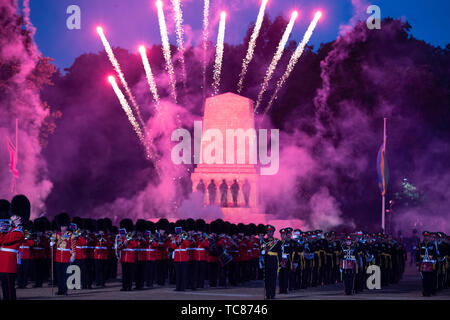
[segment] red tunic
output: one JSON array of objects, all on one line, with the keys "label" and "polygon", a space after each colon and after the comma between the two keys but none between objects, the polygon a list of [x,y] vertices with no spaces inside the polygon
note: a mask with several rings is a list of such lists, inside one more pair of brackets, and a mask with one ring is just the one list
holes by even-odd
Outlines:
[{"label": "red tunic", "polygon": [[106,238],[100,238],[95,242],[94,251],[94,259],[97,260],[106,260],[108,259],[109,251],[110,244],[108,242]]},{"label": "red tunic", "polygon": [[219,258],[218,257],[218,256],[212,254],[210,250],[209,251],[211,243],[209,239],[208,241],[207,239],[208,243],[206,257],[206,261],[209,263],[217,263]]},{"label": "red tunic", "polygon": [[87,241],[85,237],[81,236],[76,239],[74,239],[75,253],[75,259],[78,260],[82,260],[86,259],[86,251]]},{"label": "red tunic", "polygon": [[20,255],[20,259],[23,260],[30,260],[33,258],[32,255],[32,248],[34,245],[34,241],[30,239],[26,240],[24,240],[24,241],[20,247],[19,249]]},{"label": "red tunic", "polygon": [[209,241],[206,239],[203,240],[199,239],[196,244],[195,259],[197,261],[206,261],[207,257],[207,250],[209,247]]},{"label": "red tunic", "polygon": [[87,238],[86,252],[86,258],[89,259],[94,259],[95,255],[94,252],[97,240],[96,239],[94,235],[95,234],[89,234]]},{"label": "red tunic", "polygon": [[17,273],[17,268],[19,248],[24,240],[24,235],[23,231],[21,227],[14,227],[10,232],[6,233],[0,233],[0,273]]},{"label": "red tunic", "polygon": [[185,262],[189,261],[189,255],[187,251],[187,247],[188,249],[192,243],[188,240],[183,240],[180,244],[172,243],[171,242],[170,247],[174,249],[174,262]]},{"label": "red tunic", "polygon": [[72,247],[71,234],[69,233],[65,233],[64,237],[61,232],[56,233],[55,248],[56,248],[55,255],[55,262],[60,263],[70,263],[70,259],[72,255],[72,250],[71,245]]},{"label": "red tunic", "polygon": [[35,242],[33,248],[32,246],[32,251],[33,259],[45,259],[48,257],[49,245],[49,240],[45,235],[41,235]]},{"label": "red tunic", "polygon": [[137,256],[137,261],[147,261],[147,253],[150,253],[146,250],[150,250],[148,248],[149,243],[148,239],[143,239],[138,241]]},{"label": "red tunic", "polygon": [[139,244],[137,240],[131,240],[126,243],[125,245],[123,242],[118,246],[121,253],[121,257],[120,262],[125,263],[135,263],[136,261],[136,248],[137,250]]},{"label": "red tunic", "polygon": [[256,258],[259,259],[260,255],[260,243],[259,239],[255,237],[251,240],[252,250],[252,258]]}]

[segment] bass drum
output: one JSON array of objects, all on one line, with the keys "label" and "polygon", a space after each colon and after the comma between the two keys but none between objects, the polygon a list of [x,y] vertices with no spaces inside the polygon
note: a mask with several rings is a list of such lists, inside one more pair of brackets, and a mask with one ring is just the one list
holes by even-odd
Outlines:
[{"label": "bass drum", "polygon": [[355,267],[355,261],[351,260],[341,260],[341,269],[346,270],[353,270]]},{"label": "bass drum", "polygon": [[431,262],[422,262],[420,265],[420,272],[433,272],[433,263]]}]

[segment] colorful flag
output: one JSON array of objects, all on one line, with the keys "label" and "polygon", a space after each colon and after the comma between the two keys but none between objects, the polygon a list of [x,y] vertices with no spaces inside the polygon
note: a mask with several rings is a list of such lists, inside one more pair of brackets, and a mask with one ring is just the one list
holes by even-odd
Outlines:
[{"label": "colorful flag", "polygon": [[15,178],[19,178],[19,173],[16,167],[17,165],[17,160],[16,147],[10,139],[8,137],[8,141],[7,143],[10,159],[10,161],[9,168],[12,174]]},{"label": "colorful flag", "polygon": [[386,195],[387,187],[389,180],[389,170],[387,161],[385,153],[385,144],[383,143],[379,150],[377,158],[377,165],[378,183],[382,197]]}]

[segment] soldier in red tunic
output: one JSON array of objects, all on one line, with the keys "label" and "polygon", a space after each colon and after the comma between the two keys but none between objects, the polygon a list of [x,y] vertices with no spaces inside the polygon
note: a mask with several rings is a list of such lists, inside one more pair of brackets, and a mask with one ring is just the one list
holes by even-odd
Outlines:
[{"label": "soldier in red tunic", "polygon": [[29,220],[27,224],[23,224],[24,230],[24,234],[25,238],[24,241],[20,247],[19,250],[20,259],[21,263],[18,267],[18,272],[17,276],[18,288],[23,289],[27,287],[31,269],[33,261],[32,250],[33,245],[34,247],[33,232],[34,227],[32,222]]},{"label": "soldier in red tunic", "polygon": [[188,240],[188,235],[186,232],[182,232],[182,233],[175,236],[174,237],[169,246],[173,249],[173,257],[174,265],[176,280],[176,286],[175,291],[185,291],[187,286],[188,276],[188,266],[189,256],[187,250],[190,246],[192,242]]},{"label": "soldier in red tunic", "polygon": [[70,216],[66,213],[60,213],[56,218],[56,222],[60,229],[60,232],[58,232],[54,235],[55,241],[54,245],[56,250],[54,251],[55,255],[54,257],[56,274],[58,289],[57,295],[67,295],[68,288],[67,287],[67,269],[71,263],[75,261],[75,247],[71,248],[74,243],[72,240],[72,232],[69,231],[68,228],[70,224]]},{"label": "soldier in red tunic", "polygon": [[74,243],[75,259],[74,264],[80,268],[81,276],[81,284],[83,289],[87,288],[87,280],[86,257],[86,251],[87,241],[84,230],[83,224],[83,220],[78,217],[73,217],[72,222],[74,229],[72,236],[72,240]]},{"label": "soldier in red tunic", "polygon": [[207,269],[207,252],[209,245],[209,240],[203,234],[206,230],[205,231],[206,224],[203,219],[196,220],[195,228],[197,232],[197,240],[195,245],[196,247],[195,255],[195,259],[197,264],[197,285],[196,283],[197,288],[204,288],[205,276]]},{"label": "soldier in red tunic", "polygon": [[120,260],[122,268],[122,286],[121,291],[131,291],[134,277],[134,272],[136,260],[136,250],[138,247],[138,242],[135,238],[133,231],[133,222],[129,219],[123,219],[120,223],[120,227],[121,229],[119,233],[118,244],[118,252],[120,252]]},{"label": "soldier in red tunic", "polygon": [[99,287],[104,288],[106,283],[107,261],[109,255],[111,244],[108,240],[105,233],[105,225],[103,220],[99,219],[97,222],[97,228],[98,232],[95,238],[94,254],[95,272],[96,286]]},{"label": "soldier in red tunic", "polygon": [[48,274],[48,263],[47,263],[49,247],[50,247],[49,240],[45,233],[47,228],[48,222],[46,218],[42,217],[35,220],[34,225],[36,234],[34,244],[32,248],[32,252],[35,271],[35,283],[34,287],[37,288],[42,287],[43,281]]},{"label": "soldier in red tunic", "polygon": [[145,277],[145,273],[147,261],[147,251],[148,241],[144,236],[146,224],[146,221],[140,218],[136,223],[137,238],[138,244],[136,262],[135,279],[136,285],[135,290],[142,290],[144,287]]},{"label": "soldier in red tunic", "polygon": [[[16,300],[15,282],[17,271],[18,258],[19,248],[25,239],[24,234],[21,224],[27,222],[30,216],[30,202],[24,195],[18,195],[13,198],[11,204],[11,215],[10,219],[11,223],[11,229],[7,232],[0,233],[0,279],[2,287],[3,296],[3,300]],[[0,218],[7,218],[8,213],[7,202],[3,200],[0,215],[4,215]]]}]

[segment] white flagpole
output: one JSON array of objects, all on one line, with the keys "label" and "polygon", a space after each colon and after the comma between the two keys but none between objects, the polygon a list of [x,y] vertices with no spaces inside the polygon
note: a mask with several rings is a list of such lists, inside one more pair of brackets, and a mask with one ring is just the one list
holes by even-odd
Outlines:
[{"label": "white flagpole", "polygon": [[[384,233],[385,229],[385,194],[383,194],[382,199],[382,230]],[[384,134],[383,139],[384,151],[385,156],[386,154],[386,142],[387,138],[386,131],[386,118],[384,118]],[[387,160],[385,159],[384,159],[385,161]],[[385,187],[386,189],[386,186]]]},{"label": "white flagpole", "polygon": [[[17,171],[18,155],[18,145],[19,147],[18,140],[18,118],[16,118],[16,136],[15,153],[16,165],[16,169]],[[14,192],[17,193],[17,178],[14,177]]]}]

